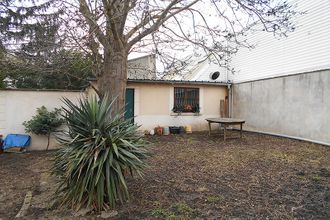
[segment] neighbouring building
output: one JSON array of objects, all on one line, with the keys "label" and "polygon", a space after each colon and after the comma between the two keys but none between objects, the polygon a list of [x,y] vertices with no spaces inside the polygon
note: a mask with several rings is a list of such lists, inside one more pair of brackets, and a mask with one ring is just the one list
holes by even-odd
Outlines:
[{"label": "neighbouring building", "polygon": [[233,82],[231,112],[233,117],[246,119],[245,129],[308,140],[330,145],[330,19],[330,0],[324,0],[313,1],[307,0],[295,0],[299,10],[306,13],[296,18],[297,26],[295,32],[289,34],[287,38],[278,39],[269,34],[258,32],[249,36],[249,40],[256,44],[255,48],[251,50],[243,48],[233,57],[232,65],[237,72],[229,77]]}]

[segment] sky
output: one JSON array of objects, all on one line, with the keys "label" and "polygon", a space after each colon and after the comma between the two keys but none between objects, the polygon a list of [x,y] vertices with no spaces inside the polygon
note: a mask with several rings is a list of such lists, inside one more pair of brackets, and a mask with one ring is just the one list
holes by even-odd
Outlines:
[{"label": "sky", "polygon": [[[203,22],[203,20],[198,14],[193,17],[196,19],[192,20],[192,14],[188,13],[183,16],[178,17],[179,23],[183,25],[181,27],[184,33],[189,34],[192,36],[201,36],[206,38],[205,44],[210,43],[210,38],[207,34],[202,28],[198,28]],[[194,6],[194,8],[199,10],[200,13],[204,16],[207,21],[208,25],[212,27],[217,27],[223,30],[229,24],[221,20],[219,20],[216,15],[216,11],[214,7],[212,7],[208,1],[203,1]],[[201,50],[194,46],[188,47],[182,50],[174,50],[167,48],[165,44],[160,46],[163,51],[165,52],[182,59],[195,53],[201,53]],[[129,59],[135,58],[146,55],[151,53],[152,49],[150,46],[148,52],[145,51],[141,53],[133,52],[129,54]],[[172,20],[172,24],[170,24],[171,29],[176,33],[180,33],[180,29],[176,23]],[[23,4],[27,6],[31,5],[31,1],[25,1],[22,4],[20,1],[16,1],[17,5]],[[233,16],[231,12],[228,9],[223,11],[229,18]],[[243,16],[239,19],[244,22],[247,18]],[[294,3],[298,2],[301,0],[292,0],[289,2]],[[158,69],[161,69],[161,63],[157,62]],[[40,0],[36,2],[41,4],[45,0]],[[197,29],[194,29],[193,26],[197,26]],[[130,25],[130,21],[128,21],[127,25]],[[238,30],[241,27],[237,26]],[[77,1],[69,0],[75,2]],[[151,39],[147,37],[146,39]]]}]

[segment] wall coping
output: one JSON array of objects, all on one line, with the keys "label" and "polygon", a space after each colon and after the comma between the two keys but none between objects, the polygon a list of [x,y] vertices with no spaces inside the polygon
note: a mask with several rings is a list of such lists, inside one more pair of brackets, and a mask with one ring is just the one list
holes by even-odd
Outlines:
[{"label": "wall coping", "polygon": [[73,90],[57,89],[36,89],[20,88],[13,88],[15,89],[9,88],[2,88],[1,87],[0,92],[3,91],[26,91],[43,92],[84,92],[84,90]]},{"label": "wall coping", "polygon": [[303,71],[298,73],[291,74],[287,74],[276,76],[271,76],[264,78],[257,79],[244,81],[240,82],[234,82],[231,84],[235,85],[247,83],[251,83],[261,81],[274,79],[279,78],[291,77],[301,75],[307,74],[311,74],[325,71],[329,71],[330,69],[330,68],[325,68],[323,69],[319,69],[307,71]]}]

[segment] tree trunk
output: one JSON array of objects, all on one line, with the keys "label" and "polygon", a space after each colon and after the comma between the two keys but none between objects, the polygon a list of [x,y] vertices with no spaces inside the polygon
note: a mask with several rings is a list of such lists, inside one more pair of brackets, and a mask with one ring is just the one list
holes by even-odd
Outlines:
[{"label": "tree trunk", "polygon": [[47,136],[47,145],[46,150],[47,152],[49,147],[50,141],[50,137],[51,133],[48,133]]},{"label": "tree trunk", "polygon": [[105,50],[104,57],[104,67],[103,71],[102,76],[98,78],[98,87],[99,91],[102,96],[107,95],[111,98],[116,98],[113,108],[113,116],[123,111],[125,106],[125,96],[127,81],[127,55],[126,51],[122,51],[119,49],[112,53]]}]

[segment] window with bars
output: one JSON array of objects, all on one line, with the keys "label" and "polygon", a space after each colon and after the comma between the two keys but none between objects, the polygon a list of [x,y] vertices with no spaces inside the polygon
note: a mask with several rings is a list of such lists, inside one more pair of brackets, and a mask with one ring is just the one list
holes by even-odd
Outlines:
[{"label": "window with bars", "polygon": [[199,104],[199,88],[179,87],[175,87],[174,90],[174,103],[173,112],[177,113],[184,112],[189,112],[198,113],[200,109]]}]

